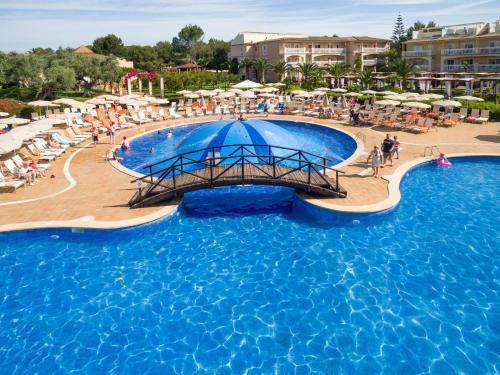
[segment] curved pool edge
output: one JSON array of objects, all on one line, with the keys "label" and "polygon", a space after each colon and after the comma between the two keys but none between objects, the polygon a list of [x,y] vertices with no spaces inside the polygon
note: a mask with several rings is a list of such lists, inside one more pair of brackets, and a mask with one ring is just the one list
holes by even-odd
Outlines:
[{"label": "curved pool edge", "polygon": [[101,221],[97,220],[92,216],[85,216],[71,220],[39,221],[0,225],[0,233],[25,230],[57,228],[76,229],[95,229],[99,230],[121,229],[133,227],[150,223],[167,218],[167,217],[176,213],[180,202],[176,202],[164,207],[157,211],[147,215],[129,219],[112,221],[112,220]]},{"label": "curved pool edge", "polygon": [[[399,204],[401,197],[400,184],[404,177],[413,169],[421,165],[429,162],[433,160],[432,156],[427,157],[421,157],[407,162],[398,167],[393,174],[381,176],[388,181],[388,196],[383,200],[379,202],[365,205],[341,205],[325,202],[317,198],[310,198],[303,194],[297,194],[304,202],[331,211],[342,213],[349,213],[368,214],[379,213],[393,209]],[[465,157],[493,157],[500,158],[500,153],[456,153],[452,154],[447,154],[447,158],[451,159]]]},{"label": "curved pool edge", "polygon": [[[334,124],[322,124],[310,121],[297,121],[296,119],[269,117],[271,118],[253,117],[249,117],[248,120],[268,120],[284,121],[298,123],[306,123],[335,130],[346,135],[352,139],[356,145],[354,152],[345,160],[333,166],[334,169],[339,169],[349,164],[364,152],[364,145],[363,141],[350,132],[346,130],[331,125]],[[106,152],[107,158],[112,167],[113,167],[120,172],[135,178],[139,178],[145,175],[126,167],[122,164],[112,158],[113,149],[117,147],[115,145]],[[200,121],[190,121],[186,123],[184,122],[142,132],[127,139],[131,142],[135,139],[157,131],[169,128],[173,128],[195,124],[209,123],[218,120],[208,120],[204,119]]]},{"label": "curved pool edge", "polygon": [[[72,220],[30,222],[0,225],[0,232],[6,232],[35,229],[58,228],[93,229],[119,229],[132,227],[150,223],[167,217],[177,212],[181,202],[180,200],[162,208],[156,212],[136,218],[116,221],[97,221],[91,216],[86,216]],[[344,206],[327,203],[315,198],[308,198],[296,193],[296,197],[302,202],[310,205],[316,208],[321,208],[333,213],[352,214],[381,214],[395,208],[399,203],[401,199],[400,184],[402,180],[409,171],[421,165],[432,161],[432,157],[422,157],[408,162],[398,167],[392,175],[382,177],[389,181],[388,188],[389,196],[381,202],[367,205],[351,206]],[[491,157],[500,158],[500,153],[458,153],[446,155],[449,158],[484,157]]]}]

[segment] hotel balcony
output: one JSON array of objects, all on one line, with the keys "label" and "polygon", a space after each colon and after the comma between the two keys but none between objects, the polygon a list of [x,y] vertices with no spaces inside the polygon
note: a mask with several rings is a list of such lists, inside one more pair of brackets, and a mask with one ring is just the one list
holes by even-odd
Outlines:
[{"label": "hotel balcony", "polygon": [[389,48],[383,47],[362,47],[361,51],[358,50],[357,52],[361,52],[365,54],[374,54],[383,53],[387,51],[388,51]]},{"label": "hotel balcony", "polygon": [[377,59],[367,59],[363,60],[363,66],[375,66],[377,63]]},{"label": "hotel balcony", "polygon": [[475,71],[478,72],[493,72],[500,73],[500,64],[477,64],[475,67]]},{"label": "hotel balcony", "polygon": [[336,61],[328,61],[320,60],[318,61],[312,61],[312,63],[314,63],[320,67],[324,67],[329,65],[336,64],[344,63],[344,61],[343,60],[339,61],[335,60]]},{"label": "hotel balcony", "polygon": [[482,55],[500,55],[500,47],[486,47],[482,48],[470,48],[448,49],[442,49],[442,56],[459,56]]},{"label": "hotel balcony", "polygon": [[283,53],[286,55],[301,55],[306,54],[306,49],[304,48],[290,48],[286,47],[283,49]]},{"label": "hotel balcony", "polygon": [[343,48],[312,48],[312,54],[332,55],[344,55],[345,53],[345,49]]},{"label": "hotel balcony", "polygon": [[421,64],[417,64],[419,65],[415,65],[415,69],[418,71],[429,71],[431,70],[429,65]]},{"label": "hotel balcony", "polygon": [[304,63],[302,62],[296,61],[288,62],[287,60],[287,64],[291,67],[295,67],[300,66],[298,65]]},{"label": "hotel balcony", "polygon": [[467,72],[500,72],[500,64],[475,64],[467,66],[460,64],[453,64],[449,65],[443,65],[441,69],[445,72],[465,72],[467,68]]},{"label": "hotel balcony", "polygon": [[404,57],[425,57],[432,56],[433,52],[432,50],[416,50],[412,51],[404,51],[403,54]]}]

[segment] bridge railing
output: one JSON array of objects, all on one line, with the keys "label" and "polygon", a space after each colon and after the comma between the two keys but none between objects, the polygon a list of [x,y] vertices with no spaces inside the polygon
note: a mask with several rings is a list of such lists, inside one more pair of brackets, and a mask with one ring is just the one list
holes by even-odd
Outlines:
[{"label": "bridge railing", "polygon": [[[176,176],[183,174],[190,174],[211,184],[223,176],[232,168],[236,166],[241,166],[241,180],[245,180],[245,165],[252,165],[261,171],[263,175],[271,179],[278,180],[296,171],[307,171],[307,184],[311,184],[312,175],[320,176],[325,185],[329,186],[331,190],[340,192],[339,177],[343,172],[329,166],[334,161],[328,158],[304,151],[292,148],[272,145],[245,144],[216,146],[194,150],[167,158],[163,160],[144,167],[149,173],[131,182],[136,182],[140,181],[149,184],[142,195],[146,195],[159,187],[169,190],[175,190],[177,186]],[[210,169],[209,177],[205,177],[195,173],[201,169]],[[327,170],[335,173],[335,184],[331,184],[331,179],[326,178]],[[276,155],[273,151],[279,151],[291,152],[285,155]],[[277,170],[280,165],[287,166],[286,172]],[[164,184],[165,179],[171,179],[172,186]],[[272,171],[265,170],[262,165],[272,166]],[[256,149],[266,150],[266,153],[257,153]],[[227,151],[225,155],[221,155],[222,149]]]}]

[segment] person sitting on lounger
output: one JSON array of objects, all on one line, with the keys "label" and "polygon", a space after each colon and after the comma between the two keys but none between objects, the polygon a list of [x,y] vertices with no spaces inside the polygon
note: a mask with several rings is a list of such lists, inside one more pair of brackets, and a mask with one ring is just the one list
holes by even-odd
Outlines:
[{"label": "person sitting on lounger", "polygon": [[33,160],[31,160],[30,163],[30,167],[33,172],[34,176],[39,178],[44,177],[45,177],[46,174],[44,170],[40,170],[38,167],[37,163]]},{"label": "person sitting on lounger", "polygon": [[27,181],[28,185],[32,185],[35,181],[35,177],[33,172],[29,166],[28,162],[24,160],[22,167],[19,168],[17,172],[18,176],[19,179],[23,179]]}]

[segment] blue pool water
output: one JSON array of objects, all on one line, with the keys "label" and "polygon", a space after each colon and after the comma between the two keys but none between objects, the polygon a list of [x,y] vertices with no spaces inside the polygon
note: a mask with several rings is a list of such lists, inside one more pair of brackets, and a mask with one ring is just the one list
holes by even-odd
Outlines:
[{"label": "blue pool water", "polygon": [[[271,145],[303,150],[313,154],[331,159],[330,166],[339,163],[353,154],[356,148],[356,142],[348,135],[332,128],[300,122],[275,120],[248,120],[242,121],[225,120],[197,124],[193,124],[152,132],[131,140],[131,149],[127,151],[119,151],[120,156],[124,158],[122,164],[128,168],[145,173],[144,166],[157,162],[184,152],[211,147],[240,144]],[[259,155],[268,155],[268,147],[257,147],[252,151]],[[271,151],[277,156],[285,156],[293,153],[284,150],[274,149]],[[227,148],[220,151],[222,156],[228,155],[233,149]],[[193,155],[199,159],[205,159],[207,155],[200,151],[199,155]],[[167,134],[172,131],[172,136],[168,139]],[[311,161],[319,161],[311,158]],[[154,152],[150,153],[152,147]]]},{"label": "blue pool water", "polygon": [[393,211],[376,215],[339,215],[314,208],[296,198],[289,189],[268,187],[234,188],[188,194],[180,211],[160,221],[131,229],[103,231],[39,230],[0,234],[0,373],[110,373],[331,374],[492,374],[500,371],[500,289],[499,280],[500,218],[499,187],[500,163],[494,158],[454,159],[452,168],[441,168],[428,164],[412,170],[402,183],[403,201]]}]

